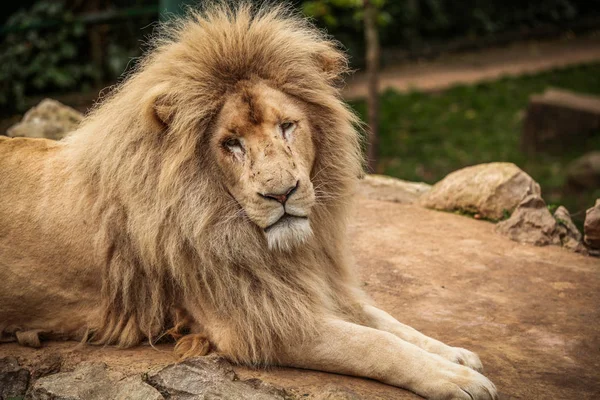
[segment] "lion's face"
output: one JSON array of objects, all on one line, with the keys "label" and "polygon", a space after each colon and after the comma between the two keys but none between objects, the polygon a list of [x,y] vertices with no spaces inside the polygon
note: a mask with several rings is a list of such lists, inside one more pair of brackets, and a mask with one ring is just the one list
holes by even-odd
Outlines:
[{"label": "lion's face", "polygon": [[310,173],[316,154],[306,114],[293,98],[262,83],[252,84],[244,83],[239,85],[239,90],[227,99],[218,118],[211,145],[224,176],[226,188],[241,207],[249,219],[263,231],[270,249],[288,250],[304,242],[312,233],[310,225],[311,209],[315,201],[315,196]]}]

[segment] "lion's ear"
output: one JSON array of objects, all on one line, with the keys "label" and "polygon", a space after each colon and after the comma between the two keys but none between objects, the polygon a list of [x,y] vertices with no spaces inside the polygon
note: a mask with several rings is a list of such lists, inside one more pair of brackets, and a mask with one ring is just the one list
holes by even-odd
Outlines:
[{"label": "lion's ear", "polygon": [[143,104],[145,114],[144,119],[149,122],[151,126],[157,129],[164,130],[173,122],[175,107],[173,106],[172,101],[167,94],[165,85],[159,85],[148,92],[144,97]]},{"label": "lion's ear", "polygon": [[348,72],[348,62],[344,53],[339,50],[332,47],[327,47],[316,52],[314,58],[319,68],[325,75],[328,81],[332,83],[336,83],[342,79],[344,74]]}]

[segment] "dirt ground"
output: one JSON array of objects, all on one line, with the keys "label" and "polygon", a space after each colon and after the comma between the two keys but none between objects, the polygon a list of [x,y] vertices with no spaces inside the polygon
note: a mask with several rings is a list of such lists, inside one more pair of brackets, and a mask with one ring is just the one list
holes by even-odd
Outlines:
[{"label": "dirt ground", "polygon": [[[519,42],[505,47],[490,48],[479,51],[454,54],[443,56],[433,61],[413,62],[386,67],[380,72],[380,91],[390,88],[400,91],[418,90],[423,91],[439,91],[458,84],[471,84],[484,81],[491,81],[506,76],[516,76],[534,73],[552,69],[593,62],[600,60],[600,33],[597,32],[586,36],[567,38],[560,40]],[[357,72],[348,82],[344,95],[348,100],[367,96],[365,73]]]},{"label": "dirt ground", "polygon": [[[600,259],[581,256],[556,247],[536,247],[518,244],[493,232],[493,224],[449,213],[426,210],[417,206],[361,199],[351,229],[353,249],[364,287],[377,304],[400,320],[451,345],[465,347],[478,353],[484,363],[485,373],[497,386],[503,399],[600,399]],[[159,346],[156,350],[147,346],[126,350],[86,346],[78,348],[75,343],[50,343],[39,349],[21,348],[13,344],[0,345],[0,356],[13,355],[26,365],[45,366],[46,370],[69,368],[84,360],[99,360],[108,363],[111,369],[134,374],[174,362],[168,345]],[[418,399],[414,394],[373,381],[331,374],[282,368],[256,371],[238,367],[240,378],[255,377],[286,388],[307,398],[314,398],[324,391],[341,391],[350,398],[387,399]]]}]

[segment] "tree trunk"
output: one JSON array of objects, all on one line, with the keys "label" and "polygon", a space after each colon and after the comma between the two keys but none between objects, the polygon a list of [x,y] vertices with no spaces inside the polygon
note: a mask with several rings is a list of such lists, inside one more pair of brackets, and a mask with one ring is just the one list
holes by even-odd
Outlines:
[{"label": "tree trunk", "polygon": [[364,0],[364,23],[366,50],[367,80],[368,90],[367,100],[368,118],[368,143],[367,152],[368,168],[371,173],[376,172],[377,168],[378,152],[378,131],[379,99],[378,95],[379,83],[379,64],[380,54],[377,24],[377,10],[370,0]]}]

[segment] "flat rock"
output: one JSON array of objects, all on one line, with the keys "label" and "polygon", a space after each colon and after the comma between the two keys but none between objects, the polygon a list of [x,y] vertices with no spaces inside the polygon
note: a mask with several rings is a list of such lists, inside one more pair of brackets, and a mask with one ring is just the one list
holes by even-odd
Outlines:
[{"label": "flat rock", "polygon": [[125,377],[121,373],[109,371],[105,363],[91,362],[80,365],[72,372],[62,372],[42,377],[35,382],[28,393],[28,398],[32,400],[111,400],[116,399],[139,400],[160,400],[164,399],[160,392],[143,381],[140,375]]},{"label": "flat rock", "polygon": [[487,163],[464,168],[451,173],[435,185],[418,200],[423,206],[437,210],[454,211],[460,211],[468,213],[478,214],[483,218],[493,220],[500,220],[506,217],[507,213],[511,213],[524,198],[531,194],[541,195],[540,186],[527,174],[515,165],[511,163]]},{"label": "flat rock", "polygon": [[0,399],[4,400],[5,399],[23,397],[26,393],[30,378],[30,374],[28,370],[20,366],[17,359],[14,357],[4,357],[0,359]]},{"label": "flat rock", "polygon": [[597,199],[594,207],[591,208],[586,211],[586,216],[584,226],[584,232],[585,236],[584,241],[589,246],[590,250],[590,254],[600,256],[600,199]]},{"label": "flat rock", "polygon": [[353,391],[347,388],[329,384],[324,386],[321,392],[315,395],[311,396],[305,396],[311,398],[311,400],[361,400],[365,398],[358,395]]},{"label": "flat rock", "polygon": [[[478,353],[484,365],[485,373],[497,386],[502,400],[531,399],[596,399],[600,393],[600,386],[596,366],[600,357],[600,324],[590,322],[600,320],[600,270],[597,259],[566,251],[558,246],[538,247],[517,243],[494,232],[494,224],[451,214],[424,209],[412,204],[400,204],[364,199],[360,202],[351,230],[353,249],[365,289],[379,306],[403,322],[433,337],[452,345],[466,348]],[[267,371],[257,371],[236,367],[239,377],[255,377],[289,389],[311,400],[321,392],[325,384],[351,390],[363,399],[404,400],[419,400],[419,396],[369,380],[311,371],[277,368]]]},{"label": "flat rock", "polygon": [[[415,204],[401,204],[360,198],[350,228],[351,248],[360,272],[359,279],[376,304],[403,322],[451,345],[467,348],[480,354],[487,375],[497,386],[502,400],[531,399],[600,399],[600,381],[598,377],[598,361],[600,357],[600,271],[598,259],[577,254],[556,246],[540,247],[517,243],[494,232],[494,224],[447,213],[425,209]],[[350,399],[417,400],[422,398],[407,391],[370,380],[320,372],[288,368],[251,369],[235,366],[234,370],[241,381],[253,378],[284,388],[299,399],[315,400],[325,392],[332,398],[337,393]],[[146,373],[150,368],[159,369],[173,363],[172,347],[165,344],[157,346],[158,351],[148,346],[121,350],[110,347],[83,346],[70,342],[53,342],[39,349],[22,348],[15,343],[0,344],[0,352],[6,356],[17,356],[22,365],[37,363],[43,353],[61,353],[65,368],[87,360],[101,361],[127,376]]]},{"label": "flat rock", "polygon": [[52,99],[44,99],[36,106],[26,112],[21,122],[14,125],[7,130],[8,136],[17,137],[45,138],[55,140],[60,140],[68,133],[76,129],[83,118],[83,114],[72,108]]},{"label": "flat rock", "polygon": [[235,400],[239,399],[258,400],[287,400],[291,396],[284,391],[263,383],[259,380],[254,379],[246,381],[240,381],[229,362],[219,356],[209,356],[190,359],[178,364],[171,365],[148,377],[149,383],[170,399],[177,400],[208,400],[212,399]]},{"label": "flat rock", "polygon": [[431,189],[431,185],[420,182],[413,182],[402,180],[388,176],[372,174],[373,175],[367,175],[361,180],[359,188],[359,195],[366,198],[377,200],[388,201],[400,203],[412,203],[417,201],[420,197]]}]

